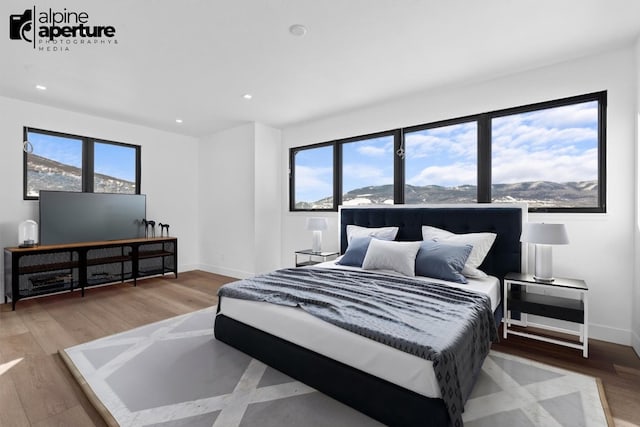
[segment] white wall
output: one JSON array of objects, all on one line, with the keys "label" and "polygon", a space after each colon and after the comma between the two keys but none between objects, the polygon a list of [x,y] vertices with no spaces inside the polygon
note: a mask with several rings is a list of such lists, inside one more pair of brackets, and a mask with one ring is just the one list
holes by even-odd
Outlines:
[{"label": "white wall", "polygon": [[[634,213],[635,187],[634,183],[636,87],[637,73],[634,50],[631,46],[615,51],[484,82],[436,90],[408,96],[381,104],[283,129],[283,148],[281,156],[284,164],[288,164],[288,148],[419,124],[603,90],[608,90],[607,157],[607,214],[531,214],[529,220],[535,222],[547,221],[563,222],[567,224],[571,245],[554,248],[554,275],[584,278],[590,289],[590,324],[592,337],[629,345],[631,341],[631,301],[634,279]],[[304,230],[304,219],[309,213],[292,213],[288,211],[288,178],[284,167],[281,182],[283,190],[283,236],[282,255],[285,265],[292,265],[294,250],[309,247],[311,235]],[[329,219],[330,227],[324,236],[324,248],[338,249],[337,213],[322,214]]]},{"label": "white wall", "polygon": [[281,263],[280,251],[282,231],[281,223],[282,219],[282,212],[281,208],[282,192],[280,184],[280,178],[283,165],[281,161],[281,131],[255,123],[255,153],[254,157],[255,183],[255,218],[254,222],[255,236],[255,273],[262,273],[274,270],[280,267]]},{"label": "white wall", "polygon": [[247,124],[220,132],[200,140],[199,149],[199,163],[200,201],[199,214],[200,254],[201,269],[234,277],[246,277],[254,271],[253,249],[254,251],[254,206],[253,197],[254,175],[253,160],[254,124]]},{"label": "white wall", "polygon": [[[0,247],[15,246],[18,242],[18,224],[26,219],[38,219],[38,201],[23,201],[23,157],[22,152],[23,126],[27,126],[133,144],[142,145],[142,173],[141,192],[147,195],[147,217],[170,225],[171,234],[179,237],[179,253],[178,264],[181,271],[194,268],[198,262],[196,225],[197,221],[198,185],[196,173],[192,170],[196,166],[197,139],[134,125],[0,97],[0,183]],[[5,289],[0,286],[3,296]],[[0,260],[1,269],[4,260]]]},{"label": "white wall", "polygon": [[270,271],[280,266],[281,189],[279,183],[281,167],[280,156],[280,131],[255,123],[249,123],[200,139],[199,170],[200,194],[200,269],[239,278],[248,277],[260,272]]}]

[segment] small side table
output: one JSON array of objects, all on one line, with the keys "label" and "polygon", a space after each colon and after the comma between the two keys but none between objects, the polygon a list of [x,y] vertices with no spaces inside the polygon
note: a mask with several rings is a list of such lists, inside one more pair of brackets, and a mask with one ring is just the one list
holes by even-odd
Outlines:
[{"label": "small side table", "polygon": [[310,266],[335,259],[340,253],[332,251],[326,252],[315,252],[310,249],[306,249],[302,250],[295,251],[295,266],[298,267]]},{"label": "small side table", "polygon": [[[508,273],[504,280],[504,297],[503,339],[507,339],[508,334],[517,335],[582,350],[584,359],[588,357],[588,288],[584,280],[563,278],[556,278],[551,282],[536,281],[532,275],[519,273]],[[512,325],[524,327],[530,326],[542,329],[578,336],[580,343],[551,338],[531,333],[513,330]],[[579,324],[579,331],[528,322],[527,314],[562,320]],[[536,288],[545,290],[560,289],[576,294],[577,298],[570,298],[527,292],[529,288]],[[511,311],[521,312],[521,320],[511,319]]]}]

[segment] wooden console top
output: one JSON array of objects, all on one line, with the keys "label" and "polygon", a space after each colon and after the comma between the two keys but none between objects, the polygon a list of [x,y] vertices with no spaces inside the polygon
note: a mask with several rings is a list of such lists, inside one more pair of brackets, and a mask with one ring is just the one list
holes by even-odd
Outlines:
[{"label": "wooden console top", "polygon": [[97,247],[120,246],[130,244],[139,244],[150,243],[174,240],[178,238],[167,236],[165,237],[135,238],[131,239],[111,240],[73,243],[50,245],[37,245],[33,247],[9,247],[3,248],[7,251],[16,253],[25,252],[32,252],[70,249],[92,247]]}]

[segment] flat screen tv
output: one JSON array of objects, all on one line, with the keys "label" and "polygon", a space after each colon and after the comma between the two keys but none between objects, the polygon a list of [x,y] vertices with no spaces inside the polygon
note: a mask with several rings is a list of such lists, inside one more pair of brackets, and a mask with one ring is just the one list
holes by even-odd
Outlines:
[{"label": "flat screen tv", "polygon": [[46,245],[137,238],[144,237],[144,227],[141,220],[146,217],[146,195],[102,193],[90,193],[55,191],[46,191],[42,190],[39,197],[39,244]]}]

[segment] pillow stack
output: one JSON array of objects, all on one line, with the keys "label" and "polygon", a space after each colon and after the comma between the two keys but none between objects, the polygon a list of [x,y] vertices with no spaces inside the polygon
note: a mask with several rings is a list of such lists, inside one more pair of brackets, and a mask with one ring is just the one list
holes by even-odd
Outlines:
[{"label": "pillow stack", "polygon": [[417,254],[420,248],[420,242],[405,242],[387,241],[376,239],[372,239],[367,250],[366,254],[361,267],[366,270],[391,270],[407,276],[415,276],[415,262]]},{"label": "pillow stack", "polygon": [[476,278],[486,277],[485,273],[478,269],[495,241],[496,235],[492,233],[479,233],[457,234],[430,226],[422,226],[423,242],[402,242],[394,241],[398,231],[398,227],[369,228],[350,225],[346,227],[348,246],[344,255],[337,263],[341,265],[360,267],[366,270],[390,270],[408,276],[425,276],[460,283],[467,283],[467,277]]},{"label": "pillow stack", "polygon": [[422,232],[423,240],[430,240],[438,242],[447,243],[467,244],[472,246],[472,250],[468,258],[462,271],[463,276],[473,278],[483,278],[487,277],[486,273],[478,269],[484,260],[492,246],[496,238],[496,234],[487,232],[477,233],[457,234],[431,226],[422,226]]}]

